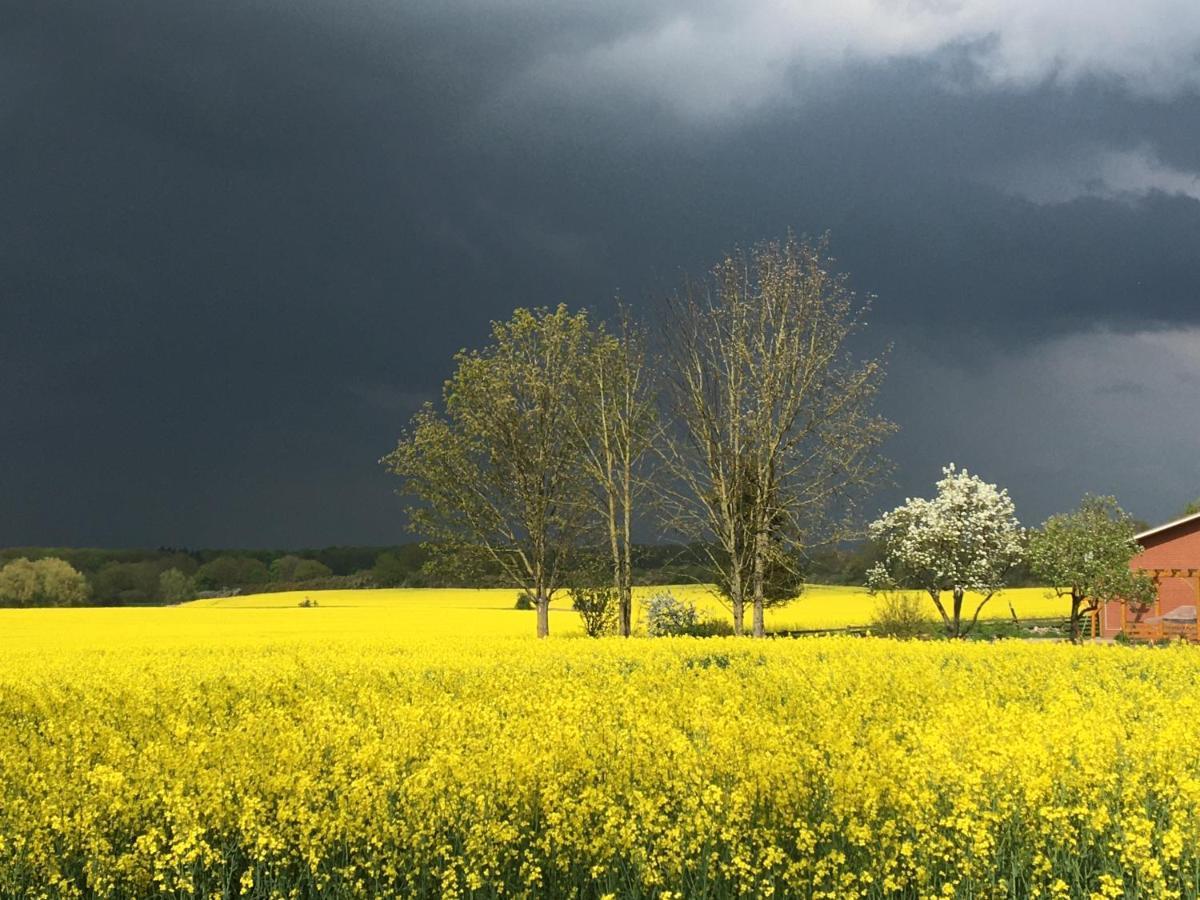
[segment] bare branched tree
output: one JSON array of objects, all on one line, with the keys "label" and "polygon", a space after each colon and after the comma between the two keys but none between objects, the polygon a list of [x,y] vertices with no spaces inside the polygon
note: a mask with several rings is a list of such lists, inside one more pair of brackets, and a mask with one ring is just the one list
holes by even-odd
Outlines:
[{"label": "bare branched tree", "polygon": [[616,334],[608,333],[602,326],[595,332],[586,370],[578,385],[579,397],[571,406],[575,436],[583,448],[583,461],[593,487],[593,507],[607,537],[612,565],[613,586],[618,597],[620,634],[630,636],[632,625],[633,528],[637,517],[636,508],[648,484],[645,471],[657,424],[657,411],[653,394],[654,372],[647,362],[645,332],[633,322],[628,308],[621,307]]},{"label": "bare branched tree", "polygon": [[895,427],[872,410],[884,372],[883,359],[856,360],[848,343],[863,326],[866,308],[849,289],[844,276],[833,273],[824,242],[802,242],[790,236],[726,258],[703,280],[689,282],[669,301],[667,407],[673,430],[663,445],[663,502],[670,530],[706,545],[715,578],[728,588],[736,634],[743,632],[745,605],[752,605],[754,635],[763,635],[764,585],[769,568],[803,556],[809,549],[846,535],[855,500],[878,479],[883,463],[877,448]]}]

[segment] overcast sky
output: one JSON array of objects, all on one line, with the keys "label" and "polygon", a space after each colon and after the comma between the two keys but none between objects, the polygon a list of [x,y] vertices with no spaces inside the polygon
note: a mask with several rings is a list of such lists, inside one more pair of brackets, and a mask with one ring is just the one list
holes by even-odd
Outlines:
[{"label": "overcast sky", "polygon": [[1145,520],[1169,518],[1200,492],[1200,7],[1194,0],[909,0],[626,2],[515,0],[0,0],[0,544],[294,546],[402,541],[401,505],[379,464],[418,403],[437,394],[454,350],[481,343],[489,322],[519,306],[565,302],[607,311],[616,292],[642,307],[731,247],[784,234],[831,232],[832,251],[858,291],[876,295],[872,339],[895,344],[883,408],[903,429],[887,448],[897,472],[873,506],[927,493],[948,460],[1008,486],[1027,525],[1075,504],[1085,491],[1110,493]]}]

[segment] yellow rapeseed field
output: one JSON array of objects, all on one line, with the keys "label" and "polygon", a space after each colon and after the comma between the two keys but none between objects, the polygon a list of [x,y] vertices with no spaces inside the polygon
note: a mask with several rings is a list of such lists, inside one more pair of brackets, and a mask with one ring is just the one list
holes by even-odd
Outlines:
[{"label": "yellow rapeseed field", "polygon": [[[535,628],[531,617],[527,622],[511,615],[517,592],[511,589],[446,589],[390,589],[275,593],[194,601],[190,607],[251,609],[255,608],[294,607],[307,597],[318,602],[321,607],[387,608],[395,610],[409,628],[440,633],[526,634]],[[863,589],[854,587],[810,585],[799,599],[782,607],[766,610],[766,626],[775,631],[843,628],[868,624],[878,600]],[[1066,616],[1068,602],[1052,597],[1044,588],[1017,588],[995,595],[984,608],[981,619],[1009,619],[1013,611],[1023,619]],[[678,597],[692,601],[706,615],[728,621],[731,614],[713,590],[702,585],[677,585],[661,588],[635,587],[635,617],[640,611],[640,601],[654,591],[666,590]],[[570,599],[560,594],[553,603],[552,632],[581,633],[577,617],[570,610]],[[931,618],[938,617],[933,603],[925,594],[918,594]],[[967,597],[968,613],[973,613],[978,598]],[[944,601],[949,609],[949,594]]]},{"label": "yellow rapeseed field", "polygon": [[[193,601],[180,607],[0,610],[0,652],[27,647],[76,648],[96,647],[100,634],[108,646],[184,647],[199,643],[253,648],[266,643],[367,639],[454,636],[523,637],[535,633],[534,612],[514,610],[515,590],[472,588],[361,590],[273,593]],[[784,607],[766,611],[767,626],[774,630],[803,630],[866,625],[876,602],[866,591],[848,587],[811,586],[802,598]],[[1022,619],[1065,615],[1065,602],[1048,597],[1042,588],[1008,590],[991,600],[982,618],[1009,618],[1009,602]],[[678,597],[691,599],[705,614],[728,621],[729,615],[715,595],[704,586],[688,585],[665,587]],[[551,608],[552,635],[582,635],[582,627],[567,598],[558,597]],[[636,588],[635,605],[650,592],[664,588]],[[306,598],[319,604],[315,610],[297,607]],[[923,599],[931,619],[937,615],[931,601]]]},{"label": "yellow rapeseed field", "polygon": [[[531,615],[487,602],[490,592],[457,592],[425,606],[377,596],[318,597],[317,609],[282,596],[162,609],[0,610],[0,896],[231,897],[515,896],[650,897],[1195,897],[1200,873],[1200,652],[1190,648],[1157,649],[1053,644],[913,642],[847,637],[793,639],[533,639]],[[563,611],[551,623],[560,635],[574,630],[574,615]]]}]

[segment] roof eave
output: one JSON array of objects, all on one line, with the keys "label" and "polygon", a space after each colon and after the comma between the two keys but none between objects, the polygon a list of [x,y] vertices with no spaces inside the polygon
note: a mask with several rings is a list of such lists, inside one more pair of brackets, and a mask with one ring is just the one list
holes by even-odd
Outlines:
[{"label": "roof eave", "polygon": [[1188,523],[1200,520],[1200,511],[1160,525],[1139,533],[1134,536],[1135,540],[1139,542],[1143,539]]}]

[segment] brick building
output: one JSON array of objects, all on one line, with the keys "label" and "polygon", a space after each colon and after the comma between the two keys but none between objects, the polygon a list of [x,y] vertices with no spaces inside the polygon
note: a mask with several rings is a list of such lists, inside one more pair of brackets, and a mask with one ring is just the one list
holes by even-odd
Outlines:
[{"label": "brick building", "polygon": [[1098,622],[1094,623],[1094,632],[1110,638],[1122,632],[1135,639],[1156,639],[1170,637],[1184,637],[1194,640],[1200,639],[1197,612],[1200,607],[1200,513],[1178,519],[1140,533],[1135,537],[1144,550],[1130,561],[1131,568],[1145,572],[1154,578],[1158,585],[1158,598],[1155,604],[1143,610],[1128,604],[1116,602],[1106,604],[1098,611]]}]

